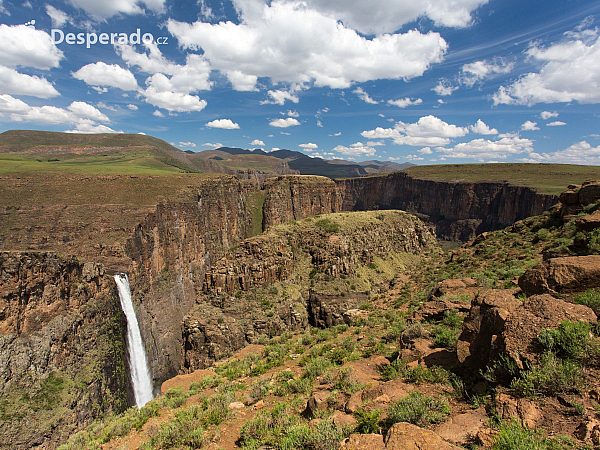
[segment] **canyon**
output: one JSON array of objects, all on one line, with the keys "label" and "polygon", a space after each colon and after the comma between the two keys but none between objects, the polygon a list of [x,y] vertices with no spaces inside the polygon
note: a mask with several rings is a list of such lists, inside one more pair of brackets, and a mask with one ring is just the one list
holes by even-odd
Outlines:
[{"label": "canyon", "polygon": [[[163,381],[182,372],[204,367],[264,335],[268,337],[312,325],[329,326],[343,321],[342,312],[359,306],[376,286],[350,288],[352,276],[372,263],[368,255],[375,255],[385,262],[388,252],[418,254],[433,245],[433,232],[441,239],[466,240],[482,232],[502,228],[528,216],[541,213],[558,201],[556,196],[536,193],[533,189],[502,183],[445,182],[417,179],[399,172],[371,177],[333,180],[324,177],[290,175],[262,180],[241,180],[232,176],[179,176],[176,188],[136,205],[121,205],[109,199],[89,204],[85,198],[73,205],[59,198],[35,209],[24,204],[2,206],[2,245],[6,250],[0,261],[0,372],[3,378],[1,413],[6,422],[0,441],[17,443],[10,448],[53,448],[74,430],[112,411],[122,411],[133,402],[125,349],[125,322],[112,277],[117,271],[127,271],[155,388]],[[351,247],[359,253],[348,253],[347,243],[331,242],[324,231],[312,225],[304,238],[292,230],[282,235],[277,225],[325,214],[399,209],[415,214],[426,222],[399,225],[385,210],[377,225],[369,222]],[[264,311],[256,305],[256,293],[265,282],[283,282],[292,277],[304,289],[281,288],[282,296]],[[33,430],[15,409],[30,392],[38,393],[44,404],[35,411],[44,416]],[[343,294],[306,287],[314,268],[318,277],[349,276]],[[102,182],[135,185],[169,183],[157,176],[149,182],[143,177],[116,177]],[[377,240],[370,242],[366,237],[387,228],[384,236],[396,236],[401,245]],[[74,177],[73,193],[82,177]],[[13,188],[14,178],[2,177]],[[239,321],[243,315],[253,318],[248,322]],[[73,416],[63,414],[67,407],[73,411]],[[77,210],[74,222],[68,211]],[[16,181],[27,187],[27,179]],[[94,243],[96,236],[106,244]]]}]

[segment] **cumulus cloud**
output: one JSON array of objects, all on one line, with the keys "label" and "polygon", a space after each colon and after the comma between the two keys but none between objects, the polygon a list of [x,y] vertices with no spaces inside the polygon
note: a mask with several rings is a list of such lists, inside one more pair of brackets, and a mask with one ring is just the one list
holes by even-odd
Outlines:
[{"label": "cumulus cloud", "polygon": [[66,109],[46,105],[42,106],[31,106],[26,103],[7,94],[0,94],[0,114],[4,113],[9,115],[12,122],[32,122],[42,124],[48,124],[57,125],[62,124],[75,125],[75,130],[69,130],[72,132],[93,133],[106,132],[116,132],[105,125],[98,125],[96,121],[106,122],[110,122],[109,118],[93,106],[84,102],[76,101],[72,102]]},{"label": "cumulus cloud", "polygon": [[229,119],[217,119],[206,123],[205,127],[206,126],[210,128],[216,128],[229,130],[238,129],[240,128],[239,124],[236,123]]},{"label": "cumulus cloud", "polygon": [[0,23],[0,41],[2,44],[0,47],[0,61],[4,66],[13,67],[32,67],[46,70],[59,66],[60,60],[64,57],[63,52],[56,47],[52,40],[51,36],[47,33],[29,26],[21,25],[11,26]]},{"label": "cumulus cloud", "polygon": [[449,96],[460,87],[456,86],[452,86],[447,80],[440,80],[437,85],[433,88],[432,89],[437,95],[442,96]]},{"label": "cumulus cloud", "polygon": [[251,146],[255,146],[264,147],[265,145],[265,144],[262,140],[256,139],[254,139],[250,144]]},{"label": "cumulus cloud", "polygon": [[560,115],[556,112],[544,111],[540,114],[540,117],[544,120],[548,120],[548,119],[557,117]]},{"label": "cumulus cloud", "polygon": [[494,128],[491,128],[480,119],[478,119],[478,121],[473,125],[469,126],[469,130],[475,134],[486,135],[494,135],[498,134],[498,130]]},{"label": "cumulus cloud", "polygon": [[267,93],[270,98],[259,103],[264,104],[275,104],[283,106],[285,103],[285,101],[290,101],[293,103],[299,103],[299,97],[292,92],[287,90],[269,90]]},{"label": "cumulus cloud", "polygon": [[361,0],[307,0],[308,6],[329,15],[330,15],[365,34],[393,33],[407,23],[416,20],[420,17],[429,17],[437,26],[464,28],[472,22],[472,12],[489,0],[438,0],[434,2],[419,2],[404,0],[372,0],[368,2]]},{"label": "cumulus cloud", "polygon": [[561,121],[552,121],[554,122],[547,123],[546,126],[550,127],[563,126],[568,125],[565,122]]},{"label": "cumulus cloud", "polygon": [[423,101],[420,97],[414,100],[410,99],[412,98],[407,97],[406,98],[394,100],[390,100],[387,102],[388,104],[402,108],[404,108],[408,106],[418,105],[424,102]]},{"label": "cumulus cloud", "polygon": [[55,97],[60,95],[59,93],[49,81],[44,78],[23,74],[4,66],[0,66],[0,94],[27,95],[45,99]]},{"label": "cumulus cloud", "polygon": [[379,102],[370,97],[368,93],[364,91],[360,86],[353,91],[360,99],[366,103],[371,104],[378,104]]},{"label": "cumulus cloud", "polygon": [[179,143],[179,147],[186,148],[195,148],[196,146],[196,144],[192,142],[186,142],[180,141]]},{"label": "cumulus cloud", "polygon": [[138,106],[133,104],[129,104],[128,103],[127,108],[133,111],[137,111],[138,110]]},{"label": "cumulus cloud", "polygon": [[288,115],[286,116],[298,118],[299,117],[299,113],[296,111],[288,110],[286,114]]},{"label": "cumulus cloud", "polygon": [[548,153],[530,153],[527,158],[522,159],[525,162],[536,162],[577,164],[596,165],[600,165],[600,146],[592,147],[586,140],[572,145],[566,149]]},{"label": "cumulus cloud", "polygon": [[418,153],[425,155],[432,154],[433,152],[430,147],[425,147],[419,150],[418,149]]},{"label": "cumulus cloud", "polygon": [[88,15],[97,20],[103,20],[118,14],[142,14],[145,10],[142,5],[157,13],[163,12],[165,0],[146,0],[142,1],[138,0],[100,1],[95,0],[68,0],[72,5],[77,8],[83,9]]},{"label": "cumulus cloud", "polygon": [[537,126],[537,122],[533,122],[528,120],[521,125],[521,130],[524,131],[533,131],[541,129]]},{"label": "cumulus cloud", "polygon": [[484,139],[477,139],[464,143],[460,143],[451,148],[437,148],[439,152],[443,153],[446,158],[471,158],[481,161],[493,159],[505,159],[511,155],[529,153],[533,152],[533,141],[517,137],[508,137],[493,141]]},{"label": "cumulus cloud", "polygon": [[109,65],[103,62],[91,63],[82,67],[77,71],[72,74],[74,78],[81,80],[90,86],[109,87],[113,87],[121,89],[125,91],[131,91],[138,90],[137,82],[133,74],[128,70],[123,68],[116,64]]},{"label": "cumulus cloud", "polygon": [[240,23],[226,22],[215,24],[198,21],[191,24],[171,19],[167,21],[167,29],[184,49],[201,50],[213,68],[224,73],[235,88],[239,90],[240,79],[245,90],[254,89],[258,77],[269,77],[273,82],[306,83],[313,82],[318,86],[325,86],[333,88],[349,88],[353,83],[379,79],[408,79],[422,75],[431,65],[442,60],[448,46],[438,32],[421,33],[415,29],[401,34],[385,34],[369,39],[360,35],[355,31],[339,23],[336,18],[307,7],[305,3],[297,1],[274,1],[270,5],[255,0],[241,0],[236,2],[240,16]]},{"label": "cumulus cloud", "polygon": [[300,122],[296,119],[291,117],[284,119],[282,118],[271,120],[269,124],[271,127],[285,128],[293,126],[300,126]]},{"label": "cumulus cloud", "polygon": [[164,115],[161,111],[157,110],[156,109],[153,113],[153,116],[160,117],[164,117]]},{"label": "cumulus cloud", "polygon": [[349,156],[374,156],[376,152],[376,149],[367,145],[366,145],[361,142],[358,142],[353,144],[348,147],[340,145],[336,146],[333,151]]},{"label": "cumulus cloud", "polygon": [[530,59],[542,64],[540,71],[525,74],[509,86],[501,86],[493,98],[494,104],[525,104],[530,105],[541,103],[577,102],[582,104],[591,103],[600,103],[600,40],[597,29],[567,33],[563,41],[544,48],[535,43],[528,49],[527,54]]},{"label": "cumulus cloud", "polygon": [[498,58],[492,62],[483,60],[463,65],[459,77],[460,82],[468,87],[472,87],[476,83],[497,74],[506,74],[511,72],[514,67],[514,62],[509,62],[501,58]]},{"label": "cumulus cloud", "polygon": [[392,139],[394,143],[399,145],[422,146],[441,146],[449,144],[451,138],[462,137],[469,133],[469,129],[444,122],[444,121],[432,115],[428,115],[420,118],[416,123],[405,123],[400,121],[392,128],[386,128],[378,127],[374,130],[363,131],[361,135],[366,138],[371,139]]},{"label": "cumulus cloud", "polygon": [[66,23],[70,21],[70,17],[64,12],[60,10],[49,4],[45,5],[46,12],[50,17],[52,21],[52,28],[62,28]]},{"label": "cumulus cloud", "polygon": [[201,111],[206,107],[207,103],[205,100],[201,100],[198,96],[176,92],[158,90],[152,86],[149,86],[143,93],[146,102],[154,106],[165,109],[171,112],[184,112]]},{"label": "cumulus cloud", "polygon": [[202,144],[202,146],[212,148],[214,149],[223,147],[223,144],[219,142],[217,143],[206,143]]},{"label": "cumulus cloud", "polygon": [[309,143],[305,144],[300,144],[299,147],[300,147],[307,151],[312,151],[318,149],[318,145],[317,145],[313,143]]}]

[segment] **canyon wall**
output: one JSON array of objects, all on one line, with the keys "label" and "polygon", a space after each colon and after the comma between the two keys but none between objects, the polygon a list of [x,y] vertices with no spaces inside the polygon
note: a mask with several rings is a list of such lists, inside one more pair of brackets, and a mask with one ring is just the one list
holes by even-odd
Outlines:
[{"label": "canyon wall", "polygon": [[306,177],[311,180],[303,182],[301,177],[280,177],[268,181],[263,187],[267,193],[264,205],[264,224],[266,228],[275,224],[312,215],[341,211],[356,211],[390,209],[399,209],[415,214],[435,227],[437,236],[443,239],[466,241],[483,232],[503,228],[521,219],[542,213],[558,201],[556,196],[536,193],[533,189],[500,182],[446,182],[412,178],[404,172],[396,172],[386,175],[336,180],[334,185],[331,180],[315,177]]},{"label": "canyon wall", "polygon": [[137,226],[131,239],[127,242],[126,253],[133,259],[129,271],[133,301],[136,308],[155,386],[159,386],[164,380],[177,374],[181,366],[181,325],[183,318],[194,304],[203,287],[205,273],[229,248],[248,236],[253,226],[253,220],[260,220],[261,216],[252,213],[247,203],[247,196],[258,189],[258,184],[226,176],[208,180],[203,186],[195,187],[179,201],[160,204]]},{"label": "canyon wall", "polygon": [[106,275],[102,266],[91,263],[81,263],[74,257],[62,257],[53,253],[0,251],[0,421],[0,448],[7,449],[43,448],[52,449],[77,429],[108,413],[124,411],[128,404],[129,377],[125,353],[126,321],[121,311],[114,281],[111,276]]}]

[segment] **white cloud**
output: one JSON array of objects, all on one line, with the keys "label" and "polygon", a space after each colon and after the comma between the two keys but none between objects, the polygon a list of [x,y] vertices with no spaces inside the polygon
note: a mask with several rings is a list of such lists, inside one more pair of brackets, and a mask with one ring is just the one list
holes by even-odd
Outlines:
[{"label": "white cloud", "polygon": [[505,159],[510,155],[529,153],[533,151],[533,141],[517,137],[505,138],[494,141],[483,139],[477,139],[464,143],[460,143],[452,148],[438,148],[437,150],[445,155],[446,158],[464,158],[462,159],[473,158],[479,161],[493,159]]},{"label": "white cloud", "polygon": [[498,134],[498,130],[494,128],[490,129],[491,128],[480,119],[478,119],[478,121],[473,125],[469,126],[470,131],[474,133],[474,134],[487,135],[494,135]]},{"label": "white cloud", "polygon": [[133,104],[129,104],[128,103],[127,108],[133,111],[137,111],[138,110],[138,106]]},{"label": "white cloud", "polygon": [[574,164],[600,165],[600,146],[592,147],[586,140],[572,145],[566,149],[553,152],[540,154],[536,153],[530,153],[526,159],[522,161],[529,162],[563,163]]},{"label": "white cloud", "polygon": [[270,121],[269,125],[273,127],[284,128],[285,128],[293,126],[299,126],[300,122],[296,119],[291,117],[285,119],[281,118]]},{"label": "white cloud", "polygon": [[186,148],[195,148],[196,146],[196,144],[192,142],[186,142],[180,141],[179,143],[179,147]]},{"label": "white cloud", "polygon": [[154,106],[165,109],[171,112],[184,112],[201,111],[206,107],[207,103],[205,100],[201,100],[198,96],[176,92],[164,91],[160,91],[151,86],[149,86],[143,93],[146,102]]},{"label": "white cloud", "polygon": [[52,21],[52,28],[62,28],[66,23],[70,21],[70,17],[64,12],[60,10],[49,4],[45,5],[46,12],[50,17]]},{"label": "white cloud", "polygon": [[500,58],[498,58],[492,62],[490,62],[483,60],[463,65],[459,76],[460,82],[468,87],[472,87],[477,82],[490,77],[496,74],[506,74],[511,72],[514,67],[514,62],[509,62]]},{"label": "white cloud", "polygon": [[351,156],[374,156],[376,152],[375,148],[367,146],[361,142],[357,142],[348,147],[340,145],[336,146],[333,151],[346,155]]},{"label": "white cloud", "polygon": [[68,110],[70,111],[77,117],[90,119],[95,121],[106,122],[110,122],[110,119],[104,114],[93,106],[87,103],[79,101],[74,101],[68,106]]},{"label": "white cloud", "polygon": [[373,147],[380,146],[385,146],[386,144],[384,142],[380,141],[368,141],[367,144],[367,146]]},{"label": "white cloud", "polygon": [[207,147],[214,148],[214,149],[223,147],[223,144],[219,142],[220,143],[206,143],[202,144],[202,146]]},{"label": "white cloud", "polygon": [[313,143],[309,143],[305,144],[301,144],[298,146],[302,148],[305,150],[310,151],[318,149],[318,145],[317,145]]},{"label": "white cloud", "polygon": [[417,151],[419,153],[425,155],[432,154],[433,152],[430,147],[425,147]]},{"label": "white cloud", "polygon": [[30,107],[24,102],[11,96],[12,95],[0,94],[0,113],[16,113],[18,114],[26,112]]},{"label": "white cloud", "polygon": [[424,158],[417,155],[411,154],[405,156],[405,159],[409,161],[419,161],[424,160]]},{"label": "white cloud", "polygon": [[103,62],[91,63],[82,67],[77,71],[72,74],[74,78],[81,80],[91,86],[102,86],[115,87],[127,91],[131,91],[138,90],[137,82],[134,76],[130,71],[115,64],[109,65]]},{"label": "white cloud", "polygon": [[418,105],[424,102],[423,101],[420,97],[414,100],[408,97],[405,98],[394,100],[390,100],[387,102],[388,104],[402,108],[404,108],[408,106]]},{"label": "white cloud", "polygon": [[552,121],[554,122],[547,123],[546,126],[550,127],[563,126],[568,125],[565,122],[561,121]]},{"label": "white cloud", "polygon": [[225,129],[227,130],[240,129],[240,128],[239,124],[233,122],[232,120],[228,119],[217,119],[206,123],[206,127],[213,128]]},{"label": "white cloud", "polygon": [[99,125],[88,123],[78,123],[75,129],[71,130],[67,130],[66,133],[76,133],[87,134],[108,133],[123,133],[123,131],[116,131],[109,127],[104,125]]},{"label": "white cloud", "polygon": [[360,134],[364,137],[370,139],[392,139],[397,145],[424,146],[441,146],[446,145],[450,142],[450,138],[461,137],[469,133],[469,129],[451,124],[449,124],[434,116],[430,115],[419,118],[417,123],[408,124],[400,121],[392,128],[387,128],[378,127],[374,130],[364,131]]},{"label": "white cloud", "polygon": [[306,0],[309,6],[330,15],[365,34],[371,34],[392,33],[400,28],[406,23],[414,21],[423,16],[429,18],[438,26],[462,28],[468,26],[472,20],[471,13],[481,5],[486,4],[488,0],[437,0],[433,2],[420,2],[401,0],[371,0],[367,2],[363,0]]},{"label": "white cloud", "polygon": [[378,104],[379,102],[370,97],[368,93],[364,91],[360,86],[353,91],[360,99],[366,103],[371,104]]},{"label": "white cloud", "polygon": [[446,80],[440,80],[438,84],[433,88],[432,89],[437,95],[442,96],[448,96],[452,95],[452,93],[458,89],[458,86],[453,86]]},{"label": "white cloud", "polygon": [[254,146],[264,147],[265,145],[265,143],[263,141],[258,139],[254,139],[249,145]]},{"label": "white cloud", "polygon": [[115,106],[109,105],[101,101],[97,103],[97,106],[100,108],[109,110],[115,112],[117,111],[117,108]]},{"label": "white cloud", "polygon": [[540,117],[544,120],[548,120],[548,119],[557,117],[560,115],[556,112],[544,111],[540,114]]},{"label": "white cloud", "polygon": [[0,47],[0,61],[2,65],[10,67],[32,67],[45,70],[59,66],[60,60],[64,57],[63,52],[59,50],[53,42],[51,36],[47,33],[29,26],[21,25],[11,26],[0,23],[0,41],[2,44]]},{"label": "white cloud", "polygon": [[157,110],[156,109],[153,113],[153,116],[160,117],[164,117],[164,115],[161,111]]},{"label": "white cloud", "polygon": [[0,94],[27,95],[46,99],[61,95],[59,93],[49,81],[44,78],[23,74],[4,66],[0,66]]},{"label": "white cloud", "polygon": [[533,122],[528,120],[521,125],[521,130],[524,131],[533,131],[541,129],[537,126],[537,122]]},{"label": "white cloud", "polygon": [[297,118],[299,117],[299,113],[296,111],[288,110],[286,114],[288,115],[286,116]]},{"label": "white cloud", "polygon": [[299,97],[291,92],[286,90],[269,90],[267,94],[272,100],[266,100],[259,102],[262,104],[275,104],[283,106],[286,100],[288,100],[294,103],[299,103]]},{"label": "white cloud", "polygon": [[337,137],[342,135],[342,133],[341,132],[337,132],[333,134],[328,135],[331,137]]},{"label": "white cloud", "polygon": [[564,41],[552,45],[546,48],[533,44],[527,52],[529,58],[544,65],[538,73],[527,73],[507,87],[501,86],[493,99],[495,104],[524,104],[531,105],[539,103],[577,102],[582,104],[591,103],[600,103],[600,39],[598,35],[598,29],[567,33]]},{"label": "white cloud", "polygon": [[281,131],[280,134],[282,135],[291,136],[291,133],[287,132],[285,132]]},{"label": "white cloud", "polygon": [[103,20],[118,14],[142,14],[144,11],[142,4],[153,11],[158,13],[164,11],[164,6],[165,0],[147,0],[143,1],[137,0],[99,1],[95,0],[68,0],[74,7],[82,9],[89,15],[96,20]]},{"label": "white cloud", "polygon": [[402,34],[387,34],[368,39],[341,24],[333,17],[308,8],[302,2],[292,1],[287,2],[275,1],[268,5],[260,1],[240,0],[236,2],[240,16],[240,23],[228,22],[212,24],[199,21],[189,24],[171,19],[167,21],[168,31],[177,38],[179,45],[185,49],[197,50],[202,49],[204,57],[210,62],[211,66],[225,74],[237,89],[237,84],[232,78],[232,73],[244,80],[245,89],[253,88],[258,77],[269,77],[273,82],[306,83],[313,81],[316,85],[334,88],[349,88],[353,83],[379,79],[408,79],[422,75],[432,64],[441,61],[448,45],[437,31],[423,34],[414,29]]}]

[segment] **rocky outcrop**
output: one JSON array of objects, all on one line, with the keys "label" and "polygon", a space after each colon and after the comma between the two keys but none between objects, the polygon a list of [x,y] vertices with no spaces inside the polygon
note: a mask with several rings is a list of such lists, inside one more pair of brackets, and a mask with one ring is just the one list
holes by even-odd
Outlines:
[{"label": "rocky outcrop", "polygon": [[328,178],[320,176],[285,176],[268,179],[261,187],[267,192],[263,209],[263,229],[266,230],[274,225],[315,215],[332,213],[341,211],[342,200],[335,182]]},{"label": "rocky outcrop", "polygon": [[342,211],[361,210],[398,209],[416,214],[424,220],[435,225],[437,236],[446,239],[467,241],[477,234],[506,227],[519,220],[534,215],[539,215],[558,201],[557,196],[540,194],[528,187],[514,186],[507,183],[483,182],[478,183],[462,182],[445,182],[413,178],[403,171],[386,175],[360,178],[336,180],[342,199]]},{"label": "rocky outcrop", "polygon": [[561,205],[561,216],[567,221],[575,215],[581,212],[585,206],[596,203],[600,200],[600,181],[586,181],[581,186],[569,185],[569,189],[561,194],[559,198]]},{"label": "rocky outcrop", "polygon": [[250,234],[253,214],[246,201],[248,193],[256,190],[258,186],[242,182],[232,177],[221,177],[216,179],[212,178],[177,202],[169,202],[158,205],[154,213],[150,214],[136,228],[133,236],[126,245],[126,252],[133,259],[129,273],[134,303],[138,310],[139,320],[155,384],[177,374],[182,364],[182,343],[181,326],[183,319],[202,294],[206,272],[228,249]]},{"label": "rocky outcrop", "polygon": [[383,435],[369,434],[353,434],[341,445],[340,449],[349,450],[453,450],[457,450],[460,448],[443,440],[439,435],[432,431],[424,429],[406,422],[402,422],[393,425],[387,433],[384,439]]},{"label": "rocky outcrop", "polygon": [[460,362],[476,370],[483,370],[503,353],[521,369],[527,368],[527,363],[535,363],[542,348],[536,337],[543,328],[555,328],[564,320],[576,321],[582,320],[594,323],[598,320],[593,311],[586,306],[571,304],[546,294],[529,297],[523,302],[515,298],[510,291],[492,290],[480,293],[473,302],[469,315],[465,319],[457,347],[457,355]]},{"label": "rocky outcrop", "polygon": [[590,255],[586,256],[563,257],[554,258],[539,264],[525,272],[519,279],[519,285],[524,292],[530,295],[535,294],[552,293],[550,294],[580,292],[590,289],[600,287],[600,255]]},{"label": "rocky outcrop", "polygon": [[51,253],[27,252],[0,252],[0,416],[3,424],[0,428],[0,448],[7,449],[44,448],[53,449],[76,429],[107,413],[123,411],[128,405],[127,396],[129,381],[125,350],[126,321],[121,311],[114,281],[99,264],[81,263],[74,257],[64,257]]},{"label": "rocky outcrop", "polygon": [[[437,249],[437,244],[429,229],[415,217],[400,211],[339,213],[275,226],[264,234],[243,241],[228,252],[207,271],[198,303],[185,318],[183,329],[184,371],[207,367],[223,355],[255,341],[261,335],[271,337],[285,332],[303,329],[310,323],[315,326],[329,326],[344,322],[344,314],[368,300],[368,295],[387,283],[419,254]],[[226,332],[231,336],[224,339],[218,335]]]}]

